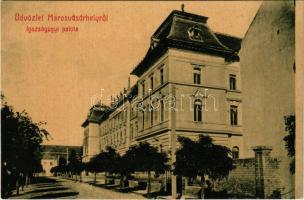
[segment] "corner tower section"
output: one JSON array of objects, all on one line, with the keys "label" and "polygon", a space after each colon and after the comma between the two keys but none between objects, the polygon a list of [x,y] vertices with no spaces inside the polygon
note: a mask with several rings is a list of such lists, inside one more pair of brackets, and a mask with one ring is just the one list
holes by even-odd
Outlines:
[{"label": "corner tower section", "polygon": [[83,124],[81,125],[84,129],[83,151],[83,162],[89,162],[91,158],[99,153],[100,153],[100,130],[99,125],[103,118],[106,117],[106,113],[107,107],[104,105],[100,104],[96,104],[90,108],[87,118]]}]

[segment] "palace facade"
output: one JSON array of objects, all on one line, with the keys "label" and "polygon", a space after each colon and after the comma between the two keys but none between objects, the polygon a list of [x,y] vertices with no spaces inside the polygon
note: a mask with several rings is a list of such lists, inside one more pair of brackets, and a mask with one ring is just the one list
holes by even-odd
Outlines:
[{"label": "palace facade", "polygon": [[232,149],[234,158],[243,157],[243,151],[241,79],[238,53],[242,39],[220,33],[213,32],[207,24],[207,17],[180,11],[173,10],[151,37],[150,48],[141,62],[130,73],[138,77],[137,83],[131,87],[129,82],[128,88],[112,99],[110,105],[98,104],[91,108],[85,121],[82,125],[84,129],[83,154],[83,161],[88,162],[90,158],[99,153],[108,146],[114,147],[121,155],[131,146],[141,142],[148,142],[160,150],[167,153],[171,158],[178,146],[177,137],[183,136],[195,139],[202,134],[211,136],[216,143],[224,145]]}]

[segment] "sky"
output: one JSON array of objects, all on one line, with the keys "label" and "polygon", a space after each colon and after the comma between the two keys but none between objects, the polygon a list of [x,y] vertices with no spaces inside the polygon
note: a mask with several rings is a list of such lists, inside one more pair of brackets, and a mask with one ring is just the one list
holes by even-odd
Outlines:
[{"label": "sky", "polygon": [[[8,103],[13,106],[15,111],[26,110],[35,122],[44,121],[48,123],[45,127],[50,133],[53,138],[43,143],[47,144],[68,145],[82,145],[83,131],[81,125],[86,118],[89,109],[97,98],[102,98],[103,102],[108,103],[111,95],[115,96],[127,86],[129,74],[134,67],[142,60],[150,44],[150,37],[169,14],[173,10],[180,10],[181,4],[184,3],[186,12],[207,16],[209,27],[214,31],[232,35],[243,38],[261,3],[257,1],[245,1],[241,2],[235,1],[175,2],[171,1],[155,2],[148,1],[122,2],[27,2],[1,2],[2,11],[1,16],[1,87]],[[109,20],[102,22],[53,22],[47,21],[47,14],[64,15],[80,14],[95,15],[107,15]],[[60,27],[78,27],[78,32],[59,33],[29,33],[25,31],[29,27],[43,26]],[[17,21],[15,17],[16,13],[27,15],[43,15],[45,20],[32,22],[24,21]],[[132,84],[136,82],[136,77],[131,77]]]}]

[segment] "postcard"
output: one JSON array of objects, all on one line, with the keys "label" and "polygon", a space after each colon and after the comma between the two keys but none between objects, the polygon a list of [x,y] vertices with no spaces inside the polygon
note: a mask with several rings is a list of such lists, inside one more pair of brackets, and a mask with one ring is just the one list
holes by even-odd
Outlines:
[{"label": "postcard", "polygon": [[1,64],[2,68],[1,111],[1,198],[44,199],[64,198],[91,199],[143,199],[147,198],[168,199],[196,199],[301,198],[303,194],[303,142],[303,63],[302,55],[304,3],[298,1],[95,1],[2,1],[1,6]]}]

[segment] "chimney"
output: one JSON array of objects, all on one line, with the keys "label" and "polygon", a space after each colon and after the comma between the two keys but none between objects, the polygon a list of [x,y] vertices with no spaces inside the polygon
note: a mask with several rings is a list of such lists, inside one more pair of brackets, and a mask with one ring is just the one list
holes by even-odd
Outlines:
[{"label": "chimney", "polygon": [[128,91],[130,88],[130,75],[128,78]]}]

